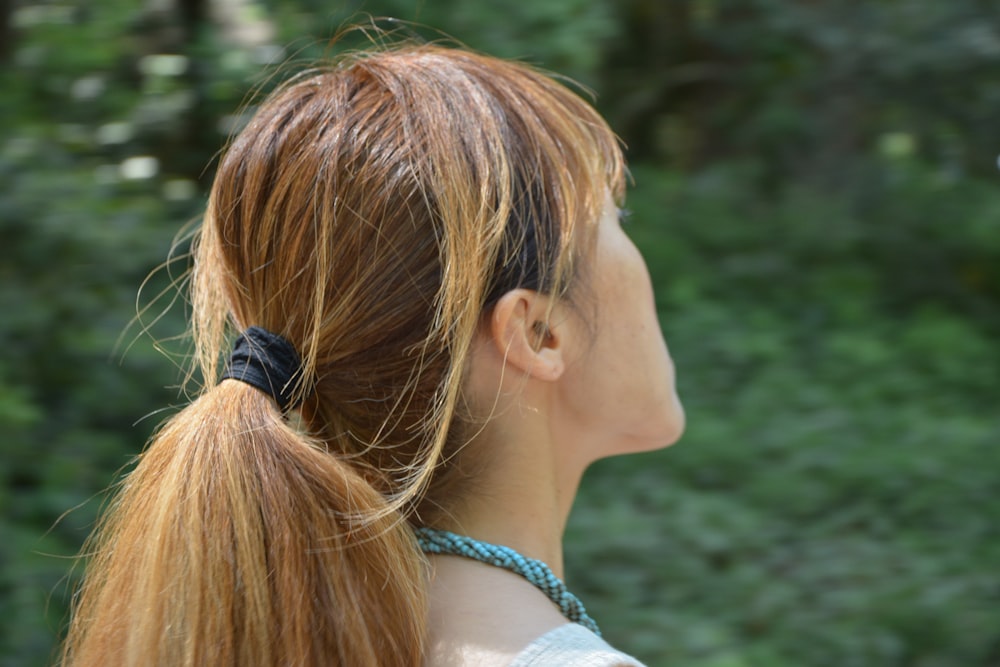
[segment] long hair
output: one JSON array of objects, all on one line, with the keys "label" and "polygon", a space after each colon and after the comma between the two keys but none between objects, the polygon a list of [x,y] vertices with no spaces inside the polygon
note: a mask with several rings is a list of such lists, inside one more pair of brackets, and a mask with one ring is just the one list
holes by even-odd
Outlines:
[{"label": "long hair", "polygon": [[[124,483],[87,548],[92,554],[62,657],[67,665],[420,665],[426,620],[426,567],[409,524],[433,524],[461,490],[458,453],[469,436],[460,406],[467,354],[482,314],[503,291],[521,286],[564,297],[586,257],[607,191],[621,196],[624,169],[618,141],[595,111],[568,88],[529,66],[435,45],[406,45],[345,55],[328,66],[298,75],[269,96],[229,147],[219,167],[196,245],[192,284],[193,330],[201,376],[210,379],[198,397],[160,429]],[[213,383],[233,332],[259,325],[290,340],[302,358],[295,414],[283,414],[271,398],[238,380]]]}]

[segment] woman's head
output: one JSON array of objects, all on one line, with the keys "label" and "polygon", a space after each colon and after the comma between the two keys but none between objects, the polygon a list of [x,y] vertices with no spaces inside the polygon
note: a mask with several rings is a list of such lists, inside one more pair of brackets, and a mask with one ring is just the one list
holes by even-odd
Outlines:
[{"label": "woman's head", "polygon": [[468,372],[470,351],[488,311],[494,320],[513,293],[528,292],[561,307],[580,274],[614,265],[592,250],[608,194],[621,195],[624,167],[616,139],[595,111],[570,91],[529,67],[438,46],[408,46],[343,57],[328,68],[302,73],[264,101],[221,161],[196,251],[192,293],[193,325],[202,373],[211,386],[231,332],[259,326],[291,342],[303,363],[292,397],[300,413],[288,421],[266,394],[243,382],[221,381],[167,421],[140,459],[88,547],[92,557],[63,653],[69,664],[273,664],[414,665],[423,660],[427,618],[426,566],[404,517],[432,523],[431,511],[454,502],[453,482],[462,478],[454,453],[473,433],[466,427],[482,417],[461,390],[481,375]]},{"label": "woman's head", "polygon": [[304,428],[340,455],[349,457],[379,490],[402,503],[422,491],[446,447],[461,444],[462,424],[454,424],[468,349],[483,311],[504,292],[519,286],[563,297],[585,264],[609,189],[616,197],[622,194],[624,168],[617,140],[597,113],[571,91],[528,66],[439,46],[417,45],[347,56],[327,68],[301,74],[266,100],[229,148],[218,171],[196,256],[195,325],[205,377],[215,377],[229,322],[237,329],[258,325],[286,337],[302,355],[302,416]]}]

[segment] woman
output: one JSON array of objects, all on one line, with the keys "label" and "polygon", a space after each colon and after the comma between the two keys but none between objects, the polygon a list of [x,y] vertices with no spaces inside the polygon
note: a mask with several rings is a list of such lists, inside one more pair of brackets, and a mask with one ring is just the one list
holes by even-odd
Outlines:
[{"label": "woman", "polygon": [[[663,446],[679,438],[684,423],[645,265],[619,225],[615,202],[623,198],[623,159],[615,137],[595,111],[567,89],[527,66],[440,46],[409,45],[343,57],[328,68],[298,76],[269,97],[232,143],[220,164],[196,247],[192,287],[193,329],[202,376],[211,380],[196,400],[163,427],[131,473],[91,545],[93,556],[64,652],[65,663],[77,665],[475,665],[638,664],[599,640],[596,625],[562,583],[562,532],[584,468],[600,457]],[[238,334],[233,353],[222,363],[231,333]]]}]

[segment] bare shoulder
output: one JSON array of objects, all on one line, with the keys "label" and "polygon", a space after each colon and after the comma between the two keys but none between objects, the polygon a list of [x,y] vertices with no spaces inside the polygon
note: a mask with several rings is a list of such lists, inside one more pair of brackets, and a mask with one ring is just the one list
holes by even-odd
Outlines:
[{"label": "bare shoulder", "polygon": [[430,591],[429,639],[425,667],[506,667],[537,639],[566,624],[566,620],[548,598],[521,577],[506,571],[458,558],[444,557],[436,560]]},{"label": "bare shoulder", "polygon": [[430,590],[430,630],[425,667],[644,667],[638,660],[613,648],[597,635],[582,626],[567,621],[551,601],[524,579],[507,571],[459,558],[441,557],[436,559]]}]

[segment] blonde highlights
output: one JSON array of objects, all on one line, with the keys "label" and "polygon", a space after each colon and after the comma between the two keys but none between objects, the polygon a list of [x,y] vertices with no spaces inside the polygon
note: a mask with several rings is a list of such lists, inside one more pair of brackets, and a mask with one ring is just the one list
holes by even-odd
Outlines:
[{"label": "blonde highlights", "polygon": [[194,333],[203,377],[215,379],[233,329],[261,326],[290,340],[302,357],[301,409],[287,421],[269,398],[250,387],[230,380],[209,388],[157,434],[102,525],[63,658],[70,664],[413,665],[421,663],[426,609],[423,561],[406,521],[434,522],[434,507],[448,507],[453,456],[463,442],[457,416],[468,351],[489,296],[520,285],[563,296],[587,254],[607,190],[621,196],[624,166],[616,139],[596,112],[567,88],[526,65],[434,45],[408,45],[344,56],[329,66],[297,76],[269,97],[227,151],[220,165],[197,244],[192,293]]}]

